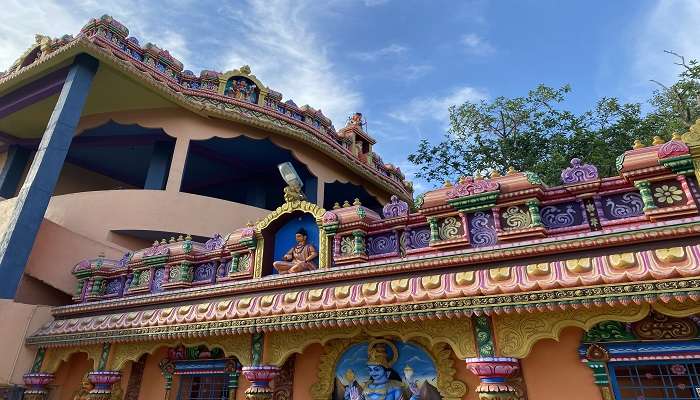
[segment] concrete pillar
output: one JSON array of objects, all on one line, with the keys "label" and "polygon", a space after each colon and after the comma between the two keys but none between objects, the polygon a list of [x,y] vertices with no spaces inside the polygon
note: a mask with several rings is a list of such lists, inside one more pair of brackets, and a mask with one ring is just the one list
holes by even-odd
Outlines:
[{"label": "concrete pillar", "polygon": [[0,197],[7,198],[11,198],[15,196],[23,173],[30,158],[31,152],[29,149],[21,147],[17,145],[11,145],[8,150],[7,158],[5,163],[0,171]]},{"label": "concrete pillar", "polygon": [[157,190],[161,190],[165,189],[166,184],[171,161],[174,149],[174,142],[168,141],[158,141],[153,144],[153,148],[146,179],[144,185],[144,189]]},{"label": "concrete pillar", "polygon": [[179,192],[181,188],[181,185],[186,163],[190,143],[190,139],[186,137],[178,137],[176,140],[169,169],[166,190],[169,191]]},{"label": "concrete pillar", "polygon": [[66,79],[24,183],[17,197],[17,202],[0,245],[0,298],[14,298],[46,209],[53,192],[77,126],[95,74],[99,65],[98,61],[89,55],[81,54],[76,57]]}]

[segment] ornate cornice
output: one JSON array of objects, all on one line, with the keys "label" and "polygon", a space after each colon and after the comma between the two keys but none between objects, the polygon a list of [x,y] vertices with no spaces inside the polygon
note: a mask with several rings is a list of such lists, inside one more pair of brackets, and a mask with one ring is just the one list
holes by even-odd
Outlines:
[{"label": "ornate cornice", "polygon": [[122,309],[152,304],[188,301],[205,298],[209,299],[255,292],[277,290],[289,291],[291,287],[300,290],[313,285],[356,281],[360,279],[398,274],[413,273],[455,267],[464,267],[546,255],[573,252],[594,248],[601,249],[606,247],[625,246],[636,243],[700,235],[700,223],[697,218],[677,221],[649,224],[644,228],[638,226],[633,229],[621,229],[616,232],[603,234],[598,232],[589,236],[578,234],[563,237],[535,240],[524,243],[508,243],[489,250],[467,249],[430,255],[416,255],[379,260],[345,267],[337,267],[292,275],[263,277],[263,278],[223,283],[219,286],[211,287],[186,289],[153,295],[139,295],[94,303],[83,303],[55,308],[52,313],[59,318],[83,313]]},{"label": "ornate cornice", "polygon": [[[100,329],[96,331],[66,334],[50,334],[52,323],[26,340],[29,345],[61,346],[72,346],[106,342],[144,341],[180,339],[196,336],[214,336],[242,334],[258,331],[283,331],[379,324],[412,320],[424,320],[467,317],[476,314],[489,314],[584,309],[600,307],[626,307],[631,304],[675,301],[680,302],[700,299],[700,278],[687,278],[635,283],[600,285],[591,287],[549,290],[505,295],[487,295],[456,298],[444,300],[350,308],[346,309],[296,313],[287,313],[282,315],[162,325],[123,329]],[[85,323],[85,318],[99,318],[105,326],[111,320],[137,318],[137,312],[89,317],[62,322],[80,326]],[[147,312],[164,312],[159,309]],[[197,306],[189,306],[192,311]]]}]

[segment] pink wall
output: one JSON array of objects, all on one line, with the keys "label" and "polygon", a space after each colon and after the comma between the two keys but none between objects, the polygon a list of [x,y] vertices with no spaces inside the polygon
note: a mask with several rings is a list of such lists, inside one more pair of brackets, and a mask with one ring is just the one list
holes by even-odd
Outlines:
[{"label": "pink wall", "polygon": [[[141,388],[139,394],[139,399],[148,400],[158,400],[165,399],[165,379],[161,373],[159,366],[160,361],[167,356],[167,347],[163,347],[149,355],[146,361]],[[175,393],[171,393],[170,399],[175,399]],[[173,385],[174,392],[177,390],[177,386]]]},{"label": "pink wall", "polygon": [[566,328],[561,334],[558,342],[550,339],[539,341],[533,348],[529,356],[521,361],[523,375],[527,386],[528,400],[545,400],[561,398],[562,394],[566,394],[565,399],[570,400],[601,400],[601,396],[598,388],[594,383],[592,372],[587,366],[580,362],[577,351],[583,332],[582,330],[575,328]]},{"label": "pink wall", "polygon": [[0,299],[0,316],[3,320],[0,324],[0,354],[4,355],[0,359],[0,384],[22,384],[22,375],[31,369],[35,355],[35,349],[24,346],[25,336],[37,330],[43,325],[52,319],[49,307],[17,303],[11,300]]},{"label": "pink wall", "polygon": [[73,400],[75,393],[81,389],[81,384],[87,373],[93,369],[93,361],[89,360],[86,353],[76,353],[71,355],[67,362],[62,362],[55,374],[55,378],[51,392],[51,398],[58,400]]}]

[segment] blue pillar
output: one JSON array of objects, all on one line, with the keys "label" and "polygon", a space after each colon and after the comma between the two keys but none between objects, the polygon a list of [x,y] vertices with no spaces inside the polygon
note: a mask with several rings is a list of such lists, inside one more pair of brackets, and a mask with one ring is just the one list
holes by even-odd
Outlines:
[{"label": "blue pillar", "polygon": [[[304,185],[303,190],[306,198],[308,202],[315,204],[317,203],[318,192],[317,183],[317,178],[313,176],[309,176],[304,181]],[[318,205],[321,206],[323,205]]]},{"label": "blue pillar", "polygon": [[153,149],[147,174],[144,186],[144,189],[159,190],[164,190],[167,181],[169,169],[174,149],[174,142],[170,141],[158,141],[153,144]]},{"label": "blue pillar", "polygon": [[23,173],[31,154],[31,150],[15,145],[10,145],[8,151],[6,161],[0,172],[0,197],[7,198],[11,198],[15,196]]},{"label": "blue pillar", "polygon": [[15,207],[0,245],[0,298],[14,298],[37,234],[60,173],[77,126],[95,74],[99,65],[97,59],[85,54],[77,55],[69,72],[40,143],[26,179],[18,194]]}]

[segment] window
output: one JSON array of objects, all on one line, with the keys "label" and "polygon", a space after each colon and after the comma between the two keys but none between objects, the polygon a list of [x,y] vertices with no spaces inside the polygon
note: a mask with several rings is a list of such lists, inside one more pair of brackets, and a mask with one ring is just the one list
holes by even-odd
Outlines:
[{"label": "window", "polygon": [[609,363],[610,376],[617,399],[626,400],[666,400],[670,399],[677,400],[700,400],[700,361],[692,360],[684,361],[678,360],[666,362],[649,362]]},{"label": "window", "polygon": [[177,400],[228,400],[228,374],[211,374],[209,375],[181,375],[179,390]]}]

